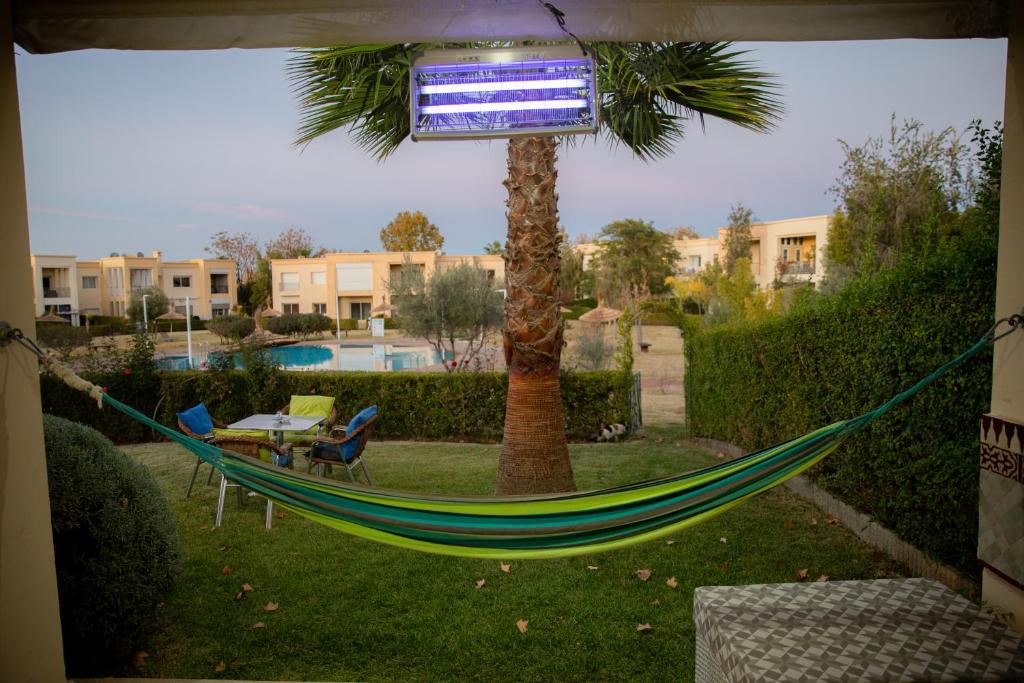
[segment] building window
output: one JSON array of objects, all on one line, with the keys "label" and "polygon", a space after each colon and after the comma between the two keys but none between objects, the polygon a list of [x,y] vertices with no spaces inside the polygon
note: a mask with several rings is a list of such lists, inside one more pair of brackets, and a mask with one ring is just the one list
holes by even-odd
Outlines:
[{"label": "building window", "polygon": [[191,288],[191,276],[173,276],[172,283],[174,288]]},{"label": "building window", "polygon": [[326,275],[325,271],[315,271],[311,273],[311,285],[317,285],[322,286],[326,284]]},{"label": "building window", "polygon": [[313,303],[313,312],[323,315],[327,315],[327,307],[326,303]]},{"label": "building window", "polygon": [[282,306],[284,314],[299,314],[299,303],[284,303]]},{"label": "building window", "polygon": [[300,286],[299,281],[299,273],[282,273],[280,283],[280,291],[298,291]]},{"label": "building window", "polygon": [[211,311],[212,313],[212,317],[218,317],[225,316],[229,314],[229,305],[225,304],[214,304]]},{"label": "building window", "polygon": [[228,294],[229,292],[228,274],[211,274],[210,279],[211,293],[216,294]]},{"label": "building window", "polygon": [[97,289],[97,276],[82,276],[82,289]]},{"label": "building window", "polygon": [[784,248],[783,251],[783,261],[788,263],[789,259],[788,260],[789,253],[788,248]]},{"label": "building window", "polygon": [[371,303],[367,302],[354,302],[350,304],[350,318],[357,320],[367,319],[370,317]]},{"label": "building window", "polygon": [[152,271],[149,269],[130,269],[130,285],[133,290],[151,287],[152,285]]}]

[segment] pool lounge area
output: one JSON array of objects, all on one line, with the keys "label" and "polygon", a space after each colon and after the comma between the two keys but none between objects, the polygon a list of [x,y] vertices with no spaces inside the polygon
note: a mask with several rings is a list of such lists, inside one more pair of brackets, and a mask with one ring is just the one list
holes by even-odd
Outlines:
[{"label": "pool lounge area", "polygon": [[[362,371],[385,372],[409,370],[422,370],[442,362],[439,355],[431,346],[399,346],[392,344],[345,345],[336,343],[313,345],[298,345],[273,348],[268,351],[284,370],[303,371]],[[184,355],[171,355],[157,359],[160,367],[167,370],[188,370],[188,357]],[[193,354],[193,369],[204,369],[211,352],[205,349]],[[241,353],[232,353],[237,368],[244,368]]]}]

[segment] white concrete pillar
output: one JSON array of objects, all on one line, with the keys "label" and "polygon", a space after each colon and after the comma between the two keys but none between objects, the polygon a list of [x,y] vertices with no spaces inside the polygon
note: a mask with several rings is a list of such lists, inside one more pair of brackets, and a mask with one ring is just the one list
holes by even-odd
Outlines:
[{"label": "white concrete pillar", "polygon": [[[982,421],[981,485],[979,507],[979,559],[983,567],[982,600],[998,610],[1011,615],[1016,629],[1024,633],[1024,333],[1019,332],[996,344],[994,354],[993,381],[990,412]],[[1004,150],[1002,171],[999,248],[997,272],[996,318],[1020,312],[1024,304],[1024,196],[1020,189],[1024,186],[1024,6],[1014,3],[1011,9],[1007,62],[1004,119]]]},{"label": "white concrete pillar", "polygon": [[[0,348],[0,554],[0,681],[65,681],[43,436],[37,359],[27,350],[16,345]],[[0,75],[0,244],[0,319],[34,336],[34,313],[24,169],[9,0],[0,0]]]}]

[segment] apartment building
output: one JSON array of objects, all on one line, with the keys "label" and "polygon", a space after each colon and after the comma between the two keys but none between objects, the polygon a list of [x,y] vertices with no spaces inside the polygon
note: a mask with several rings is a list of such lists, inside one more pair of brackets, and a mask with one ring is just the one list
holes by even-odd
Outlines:
[{"label": "apartment building", "polygon": [[307,313],[318,312],[333,318],[363,320],[370,317],[372,309],[390,301],[389,283],[395,280],[405,266],[421,269],[427,278],[436,270],[467,263],[488,271],[498,289],[504,285],[504,262],[501,255],[458,256],[429,251],[417,252],[329,253],[316,258],[276,259],[271,261],[273,286],[272,295],[275,309],[283,313]]},{"label": "apartment building", "polygon": [[[810,282],[816,285],[822,278],[821,259],[827,240],[830,215],[814,216],[756,223],[751,225],[751,269],[759,288],[770,287],[777,277],[786,283]],[[681,275],[694,275],[715,261],[724,259],[727,228],[718,228],[717,237],[693,239],[673,240],[674,245],[680,256],[675,270]],[[576,252],[582,254],[584,267],[588,267],[600,249],[598,242],[573,246]]]},{"label": "apartment building", "polygon": [[175,311],[185,314],[186,298],[190,301],[192,315],[205,319],[231,312],[237,300],[237,281],[235,261],[220,259],[194,259],[183,261],[164,261],[160,251],[154,251],[149,257],[139,252],[135,255],[116,255],[89,261],[79,261],[73,256],[33,255],[31,259],[37,316],[49,311],[65,317],[77,326],[82,315],[126,316],[132,291],[155,286],[163,290]]}]

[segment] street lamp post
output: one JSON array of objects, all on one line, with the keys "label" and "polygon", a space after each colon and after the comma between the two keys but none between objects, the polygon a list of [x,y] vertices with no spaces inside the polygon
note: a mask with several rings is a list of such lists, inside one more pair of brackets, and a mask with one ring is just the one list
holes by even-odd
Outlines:
[{"label": "street lamp post", "polygon": [[147,303],[146,301],[149,295],[144,293],[142,296],[143,309],[144,325],[144,332],[148,333],[148,318]]}]

